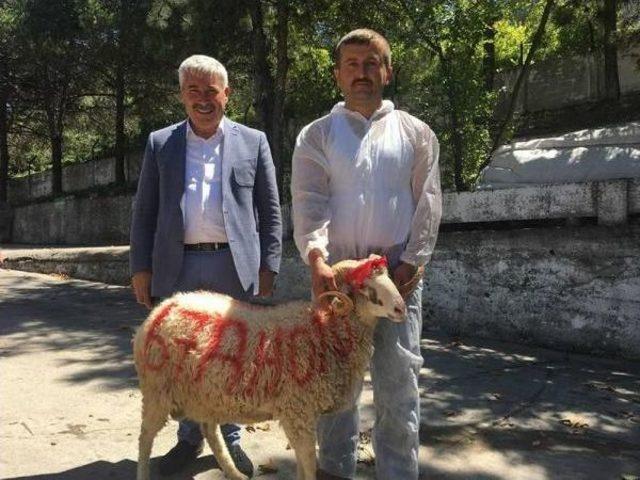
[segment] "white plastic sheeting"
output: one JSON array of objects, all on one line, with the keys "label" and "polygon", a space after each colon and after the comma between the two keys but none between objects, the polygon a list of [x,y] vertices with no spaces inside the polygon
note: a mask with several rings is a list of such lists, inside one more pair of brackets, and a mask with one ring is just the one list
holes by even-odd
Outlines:
[{"label": "white plastic sheeting", "polygon": [[623,125],[594,129],[576,131],[558,136],[520,141],[499,147],[494,154],[491,162],[480,174],[476,188],[482,190],[521,187],[539,184],[549,184],[575,182],[581,182],[640,177],[640,122],[632,122]]}]

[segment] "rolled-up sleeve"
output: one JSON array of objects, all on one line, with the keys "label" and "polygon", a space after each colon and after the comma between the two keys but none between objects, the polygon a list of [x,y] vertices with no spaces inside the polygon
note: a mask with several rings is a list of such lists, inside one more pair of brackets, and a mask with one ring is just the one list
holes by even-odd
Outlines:
[{"label": "rolled-up sleeve", "polygon": [[439,156],[439,144],[435,135],[428,126],[423,124],[419,130],[417,136],[415,161],[412,173],[411,185],[416,209],[412,221],[410,234],[406,248],[401,256],[401,260],[407,263],[418,266],[426,264],[431,258],[436,242],[442,214],[442,196],[440,184],[440,177],[438,160]]},{"label": "rolled-up sleeve", "polygon": [[328,242],[328,226],[331,219],[329,204],[329,166],[320,148],[321,140],[318,129],[314,129],[312,124],[301,131],[297,139],[292,161],[292,177],[291,184],[293,224],[294,228],[294,240],[304,262],[308,264],[308,253],[314,249],[319,249],[325,258],[328,258],[327,246]]}]

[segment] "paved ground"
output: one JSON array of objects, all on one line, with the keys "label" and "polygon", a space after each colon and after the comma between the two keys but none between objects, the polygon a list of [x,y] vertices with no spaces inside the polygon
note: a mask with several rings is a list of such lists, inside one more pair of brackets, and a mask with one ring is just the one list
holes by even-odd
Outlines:
[{"label": "paved ground", "polygon": [[[423,389],[421,465],[424,479],[480,480],[632,479],[640,476],[640,366],[636,363],[570,355],[503,343],[467,339],[455,340],[428,331],[422,345],[426,364],[420,379]],[[135,305],[125,288],[37,274],[0,270],[0,429],[0,479],[105,480],[134,478],[139,411],[139,396],[131,360],[130,337],[146,313]],[[293,478],[293,455],[276,423],[263,423],[245,434],[242,442],[256,463],[274,470],[259,476],[265,480]],[[211,480],[224,478],[219,470],[211,470],[212,456],[207,452],[182,479]],[[153,452],[156,458],[171,446],[175,429],[174,423],[160,433]],[[363,401],[363,432],[371,427],[371,393],[367,388]],[[373,479],[372,466],[360,463],[358,479]],[[366,447],[361,453],[364,460],[371,453]]]}]

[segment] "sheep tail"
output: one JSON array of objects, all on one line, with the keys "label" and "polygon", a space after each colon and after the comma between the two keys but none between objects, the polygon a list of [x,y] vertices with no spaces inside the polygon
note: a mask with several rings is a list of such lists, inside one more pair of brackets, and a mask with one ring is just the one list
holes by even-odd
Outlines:
[{"label": "sheep tail", "polygon": [[229,480],[247,480],[248,478],[237,469],[231,457],[227,446],[224,440],[219,424],[210,423],[202,425],[205,435],[210,446],[221,469]]}]

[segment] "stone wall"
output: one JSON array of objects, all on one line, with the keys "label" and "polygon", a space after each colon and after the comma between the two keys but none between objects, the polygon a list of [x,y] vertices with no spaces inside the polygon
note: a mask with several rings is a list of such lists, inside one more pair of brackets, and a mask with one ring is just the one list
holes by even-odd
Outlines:
[{"label": "stone wall", "polygon": [[440,235],[433,259],[427,270],[424,300],[425,324],[441,327],[453,334],[488,337],[541,345],[563,350],[587,352],[640,359],[640,224],[636,221],[630,225],[608,228],[593,226],[487,231],[448,232]]},{"label": "stone wall", "polygon": [[130,195],[111,197],[65,197],[49,202],[38,203],[15,208],[12,233],[12,243],[43,245],[119,245],[128,244],[132,199]]},{"label": "stone wall", "polygon": [[[129,231],[133,198],[129,195],[107,197],[95,195],[87,197],[65,197],[51,201],[17,207],[13,210],[13,225],[11,237],[0,240],[9,243],[40,245],[126,245],[129,241]],[[292,227],[290,219],[290,207],[286,205],[282,207],[284,238],[290,238],[292,234]],[[5,226],[8,231],[11,211],[3,212],[0,205],[0,234]]]},{"label": "stone wall", "polygon": [[[592,55],[560,58],[533,65],[522,87],[517,109],[529,111],[550,110],[577,104],[601,100],[604,93],[604,60],[602,55]],[[618,68],[621,94],[625,95],[640,92],[640,71],[637,63],[640,57],[640,48],[636,48],[620,51],[618,55]],[[496,82],[501,95],[498,110],[504,110],[518,74],[518,68],[498,76]]]},{"label": "stone wall", "polygon": [[[596,218],[600,225],[625,223],[629,215],[640,214],[640,179],[621,179],[609,181],[569,184],[533,186],[522,188],[444,194],[443,224],[462,224],[473,223],[586,218]],[[122,245],[128,243],[132,198],[127,195],[110,197],[64,197],[54,201],[15,207],[11,242],[21,244],[52,245]],[[283,206],[284,236],[290,238],[292,231],[289,206]]]},{"label": "stone wall", "polygon": [[[635,218],[629,225],[614,227],[592,226],[505,230],[484,230],[441,233],[431,262],[426,270],[423,306],[425,328],[439,328],[454,335],[496,338],[584,353],[640,359],[640,222]],[[5,251],[7,268],[46,273],[53,273],[126,286],[129,282],[128,247],[66,248],[15,249]],[[286,242],[280,275],[277,284],[275,301],[309,298],[309,274],[292,242]]]},{"label": "stone wall", "polygon": [[12,208],[8,204],[4,202],[0,202],[0,243],[7,242],[7,243],[11,241],[13,218],[13,212]]},{"label": "stone wall", "polygon": [[[427,270],[424,297],[425,324],[439,327],[456,334],[503,338],[563,349],[640,359],[640,182],[637,178],[614,181],[542,186],[490,191],[445,194],[443,227],[432,261]],[[68,198],[15,208],[13,241],[23,243],[104,245],[127,244],[132,200],[130,196]],[[127,246],[77,249],[66,248],[6,251],[8,268],[64,274],[75,277],[117,283],[128,283]],[[308,297],[308,274],[291,242],[286,247],[278,288],[277,300]],[[546,226],[529,228],[541,222]],[[548,223],[564,225],[551,228]],[[285,208],[285,220],[290,216]]]},{"label": "stone wall", "polygon": [[[65,165],[62,171],[62,187],[64,192],[78,192],[100,186],[107,185],[115,181],[115,159],[110,158]],[[32,200],[51,195],[51,170],[43,171],[26,177],[21,177],[9,180],[8,191],[8,202],[13,205],[24,203]],[[142,158],[141,154],[130,154],[125,159],[125,179],[129,182],[136,181],[138,177]]]}]

